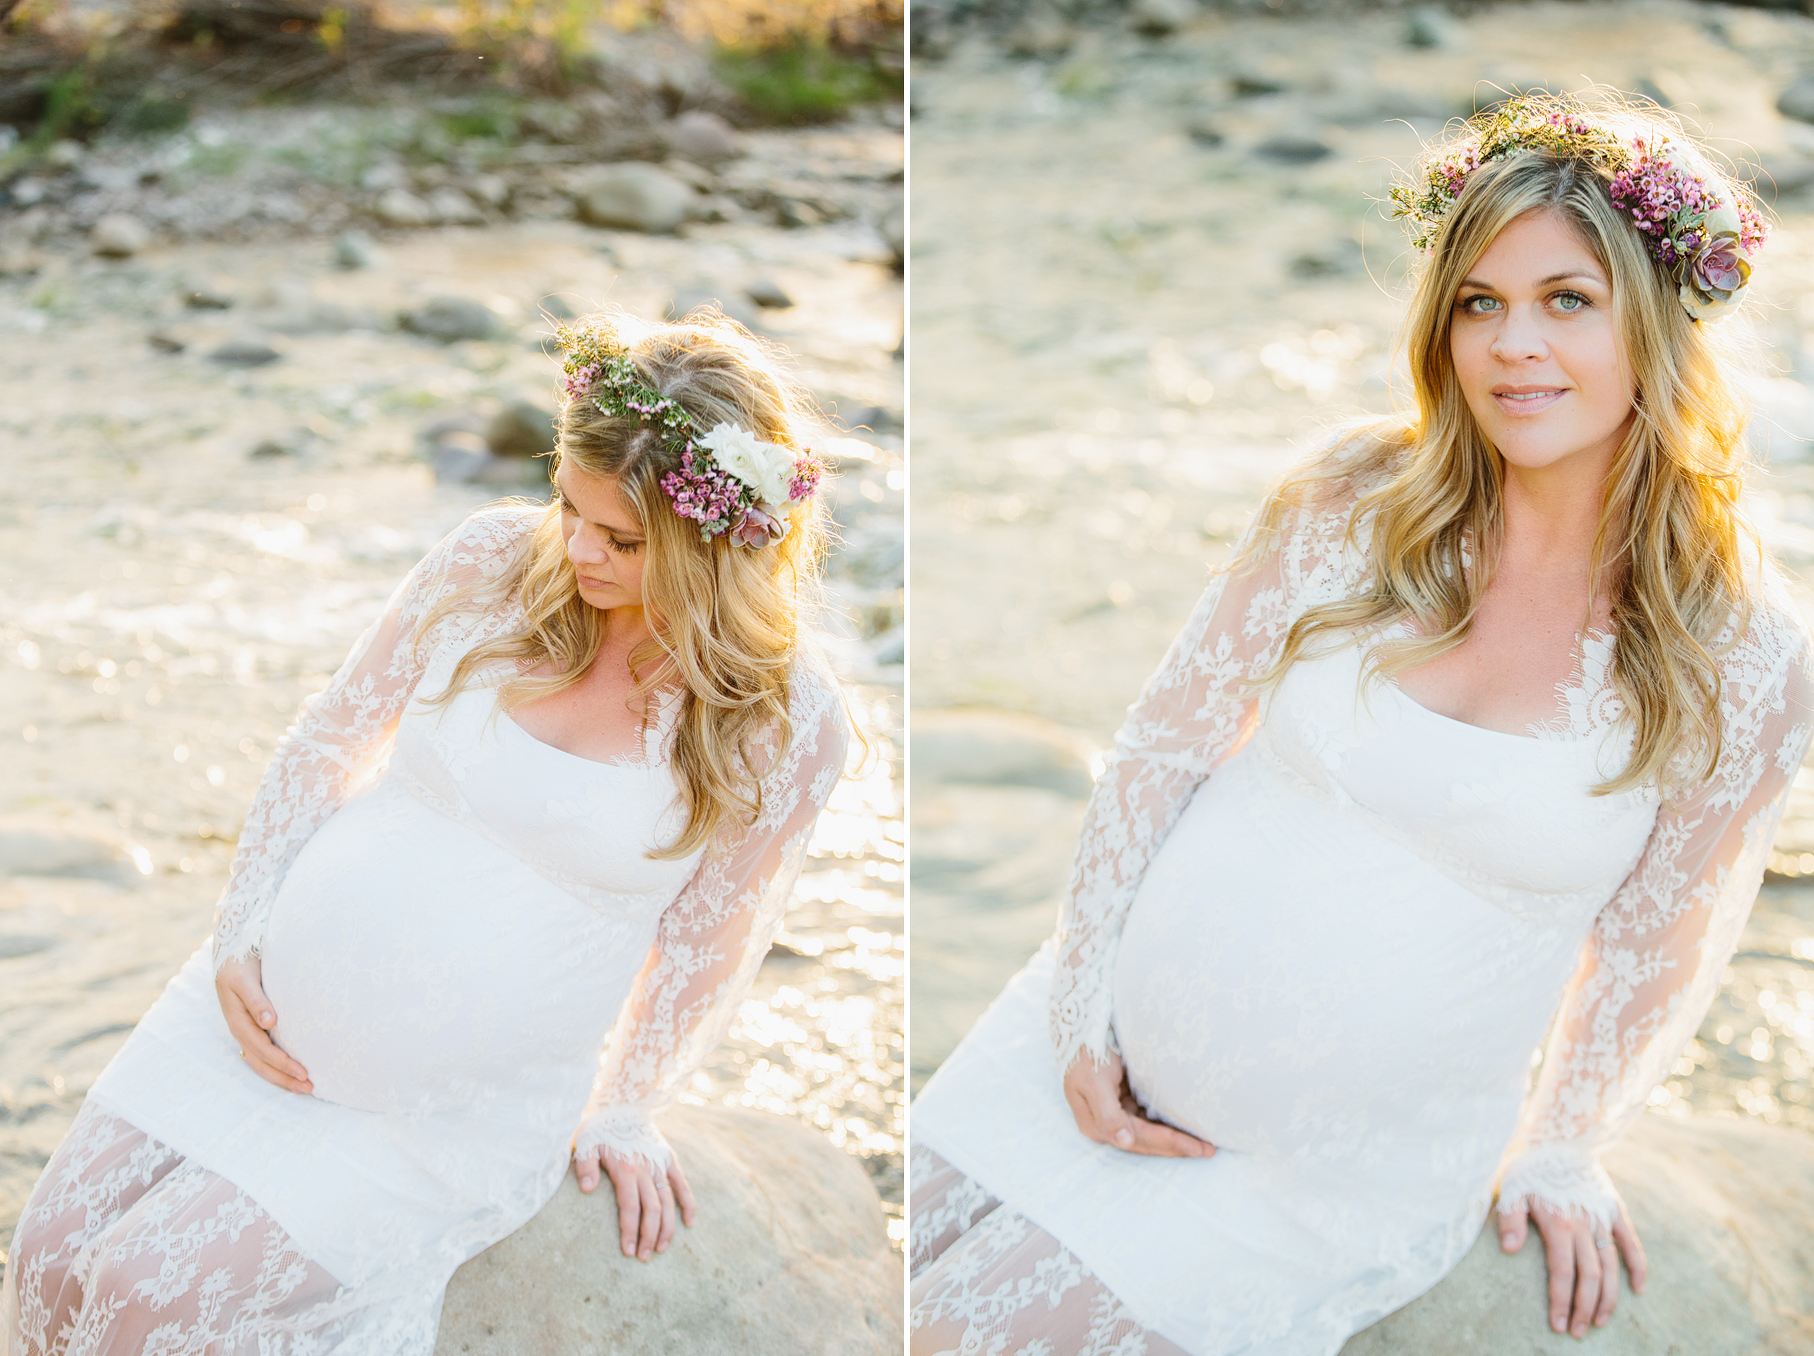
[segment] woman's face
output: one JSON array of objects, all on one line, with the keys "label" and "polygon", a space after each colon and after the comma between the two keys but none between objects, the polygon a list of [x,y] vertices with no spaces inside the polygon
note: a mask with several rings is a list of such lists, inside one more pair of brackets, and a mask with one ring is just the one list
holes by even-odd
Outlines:
[{"label": "woman's face", "polygon": [[1455,297],[1450,344],[1456,375],[1467,403],[1484,434],[1511,466],[1537,471],[1570,462],[1609,466],[1633,411],[1635,381],[1620,332],[1607,273],[1574,228],[1554,211],[1536,210],[1513,221],[1496,238],[1468,274]]},{"label": "woman's face", "polygon": [[581,600],[600,610],[642,606],[642,576],[647,549],[646,534],[614,479],[589,473],[563,461],[555,475],[568,558],[575,568]]}]

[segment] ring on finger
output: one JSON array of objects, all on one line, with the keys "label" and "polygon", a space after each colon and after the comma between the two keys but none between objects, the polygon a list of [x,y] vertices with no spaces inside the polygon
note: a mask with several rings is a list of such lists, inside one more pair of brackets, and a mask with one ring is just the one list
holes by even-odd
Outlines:
[{"label": "ring on finger", "polygon": [[1595,1243],[1597,1248],[1607,1248],[1613,1246],[1613,1240],[1609,1237],[1596,1240]]}]

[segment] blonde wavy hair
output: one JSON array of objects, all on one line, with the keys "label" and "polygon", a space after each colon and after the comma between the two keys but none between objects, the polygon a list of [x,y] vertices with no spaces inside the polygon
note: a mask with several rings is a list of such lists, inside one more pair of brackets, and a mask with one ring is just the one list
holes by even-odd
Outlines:
[{"label": "blonde wavy hair", "polygon": [[[790,669],[800,646],[804,615],[815,604],[827,533],[818,495],[785,506],[790,529],[783,539],[756,550],[734,545],[727,534],[705,542],[697,524],[675,512],[660,483],[679,463],[654,427],[600,411],[590,398],[564,399],[549,477],[567,460],[586,473],[615,480],[646,536],[643,599],[651,636],[629,656],[637,687],[632,701],[647,715],[659,677],[673,673],[681,682],[680,715],[667,755],[688,814],[677,840],[650,853],[656,859],[682,858],[709,843],[726,821],[750,822],[761,810],[763,765],[753,750],[768,730],[780,731],[776,759],[794,736],[788,714]],[[788,375],[782,355],[713,308],[700,308],[672,325],[640,322],[620,312],[602,312],[573,323],[625,348],[648,386],[680,404],[702,430],[728,421],[785,448],[805,448],[808,431],[821,425],[811,400]],[[550,504],[519,557],[501,579],[444,600],[422,621],[417,636],[480,593],[518,600],[526,617],[523,631],[480,644],[463,656],[434,705],[449,702],[487,666],[508,661],[521,671],[499,690],[505,710],[574,685],[589,671],[603,636],[603,615],[582,599],[566,549],[558,500]],[[554,671],[536,677],[526,673],[547,660]]]},{"label": "blonde wavy hair", "polygon": [[[1275,541],[1288,514],[1339,498],[1344,487],[1372,485],[1355,503],[1345,539],[1352,545],[1357,521],[1372,510],[1368,583],[1356,596],[1313,607],[1295,621],[1261,686],[1275,686],[1293,662],[1339,637],[1366,636],[1399,619],[1416,619],[1423,635],[1378,639],[1367,650],[1366,671],[1377,678],[1443,655],[1464,640],[1495,570],[1503,539],[1503,463],[1475,422],[1456,377],[1449,343],[1453,308],[1461,282],[1502,230],[1530,212],[1555,212],[1574,229],[1608,274],[1618,329],[1636,380],[1635,413],[1610,469],[1593,550],[1584,628],[1591,623],[1595,595],[1610,592],[1614,642],[1613,681],[1625,703],[1634,741],[1625,770],[1594,787],[1596,795],[1627,791],[1663,777],[1678,757],[1710,776],[1720,753],[1718,656],[1745,634],[1752,605],[1740,541],[1759,542],[1736,508],[1749,458],[1744,435],[1749,410],[1737,391],[1734,338],[1715,325],[1692,321],[1677,298],[1677,283],[1609,199],[1610,169],[1589,161],[1524,149],[1477,169],[1445,219],[1415,285],[1401,337],[1413,382],[1414,411],[1350,426],[1326,454],[1289,474],[1270,491],[1249,544],[1226,569],[1250,571]],[[1627,136],[1640,130],[1694,143],[1667,115],[1611,99],[1590,109],[1577,99],[1550,101]],[[1464,542],[1473,565],[1462,569]]]}]

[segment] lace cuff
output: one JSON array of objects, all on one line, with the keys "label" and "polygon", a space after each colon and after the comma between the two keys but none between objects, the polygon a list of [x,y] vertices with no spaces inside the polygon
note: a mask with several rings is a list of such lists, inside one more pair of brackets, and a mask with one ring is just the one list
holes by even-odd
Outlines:
[{"label": "lace cuff", "polygon": [[261,957],[265,926],[274,898],[275,890],[260,890],[242,905],[243,913],[236,926],[224,933],[217,931],[213,938],[212,967],[216,976],[226,963]]},{"label": "lace cuff", "polygon": [[646,1161],[658,1179],[663,1176],[672,1160],[672,1150],[649,1116],[639,1108],[620,1106],[592,1113],[583,1121],[575,1137],[574,1152],[575,1159],[601,1148],[625,1159]]},{"label": "lace cuff", "polygon": [[1499,1213],[1507,1216],[1541,1203],[1569,1216],[1590,1218],[1601,1230],[1610,1230],[1622,1204],[1616,1188],[1595,1155],[1565,1145],[1549,1144],[1528,1149],[1514,1156],[1506,1168],[1499,1187]]}]

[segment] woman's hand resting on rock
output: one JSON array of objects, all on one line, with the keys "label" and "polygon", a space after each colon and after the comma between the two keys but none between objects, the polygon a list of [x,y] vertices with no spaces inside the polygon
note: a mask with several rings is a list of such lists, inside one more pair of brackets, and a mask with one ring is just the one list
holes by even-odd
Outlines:
[{"label": "woman's hand resting on rock", "polygon": [[301,1094],[312,1093],[312,1085],[303,1066],[279,1047],[269,1033],[276,1026],[276,1013],[262,987],[262,962],[254,957],[223,964],[215,978],[217,994],[230,1031],[247,1063],[260,1076],[278,1087]]},{"label": "woman's hand resting on rock", "polygon": [[1087,1051],[1080,1054],[1064,1077],[1064,1093],[1080,1130],[1089,1139],[1135,1153],[1171,1157],[1207,1157],[1215,1155],[1215,1146],[1146,1116],[1134,1098],[1120,1057],[1112,1053],[1099,1065]]},{"label": "woman's hand resting on rock", "polygon": [[641,1154],[626,1159],[600,1146],[574,1158],[574,1167],[581,1192],[591,1193],[598,1184],[601,1169],[612,1181],[618,1203],[623,1254],[647,1262],[655,1252],[665,1252],[675,1233],[677,1218],[691,1228],[695,1217],[695,1201],[677,1157],[671,1154],[666,1174],[661,1180]]},{"label": "woman's hand resting on rock", "polygon": [[1648,1267],[1642,1247],[1623,1203],[1604,1246],[1596,1223],[1577,1214],[1565,1214],[1541,1203],[1498,1217],[1503,1252],[1517,1253],[1527,1237],[1527,1219],[1534,1219],[1545,1246],[1549,1278],[1549,1317],[1552,1330],[1582,1339],[1591,1326],[1606,1325],[1616,1306],[1619,1289],[1618,1255],[1623,1254],[1634,1294],[1642,1292]]}]

